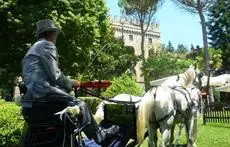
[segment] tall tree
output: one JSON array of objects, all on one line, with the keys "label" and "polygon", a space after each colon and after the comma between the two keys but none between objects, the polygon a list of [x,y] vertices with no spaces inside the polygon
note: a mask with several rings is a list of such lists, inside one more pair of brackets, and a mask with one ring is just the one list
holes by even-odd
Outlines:
[{"label": "tall tree", "polygon": [[176,51],[176,52],[180,53],[184,53],[188,52],[187,46],[186,48],[183,44],[178,44]]},{"label": "tall tree", "polygon": [[173,0],[179,7],[184,9],[188,11],[189,12],[194,13],[198,13],[201,21],[202,30],[203,40],[204,58],[205,64],[205,68],[207,71],[210,67],[209,63],[210,59],[208,51],[208,44],[207,29],[205,17],[205,15],[204,13],[210,8],[212,4],[214,4],[216,0]]},{"label": "tall tree", "polygon": [[[143,71],[143,73],[148,81],[150,81],[158,79],[163,78],[177,74],[181,73],[182,72],[188,68],[193,62],[192,60],[188,59],[186,59],[186,55],[179,56],[175,53],[165,52],[162,54],[157,54],[159,55],[149,57],[143,65],[142,69]],[[147,86],[149,86],[148,84]]]},{"label": "tall tree", "polygon": [[167,47],[167,51],[170,52],[174,52],[175,50],[171,42],[172,41],[169,41]]},{"label": "tall tree", "polygon": [[211,7],[209,15],[209,23],[208,21],[209,32],[211,43],[212,46],[216,49],[221,49],[223,53],[222,57],[223,61],[223,67],[229,71],[230,71],[230,12],[229,14],[230,8],[230,1],[222,0],[217,0],[217,3]]},{"label": "tall tree", "polygon": [[[0,20],[1,18],[0,28],[0,88],[8,84],[12,84],[15,76],[20,75],[21,71],[21,61],[25,53],[32,43],[36,41],[35,34],[35,24],[39,19],[52,18],[58,26],[62,30],[58,37],[57,44],[58,51],[60,55],[60,65],[63,71],[70,76],[79,77],[79,75],[90,79],[107,78],[110,76],[116,76],[125,72],[127,68],[131,68],[136,64],[128,60],[136,61],[132,59],[134,55],[127,54],[124,50],[122,44],[115,40],[113,37],[112,31],[109,25],[109,21],[107,13],[107,9],[103,0],[85,0],[83,1],[67,0],[14,0],[4,1],[0,0]],[[96,72],[95,68],[99,68],[99,66],[95,66],[95,57],[101,58],[102,54],[104,61],[106,57],[106,62],[100,62],[100,67],[106,66],[108,68],[109,74],[100,71]],[[89,72],[85,72],[87,66]],[[118,68],[120,72],[116,72]],[[117,64],[119,63],[125,63],[123,64]]]},{"label": "tall tree", "polygon": [[141,30],[141,55],[142,59],[145,59],[145,55],[144,44],[145,34],[148,29],[149,25],[154,22],[154,15],[156,11],[158,6],[159,6],[159,2],[161,2],[161,0],[119,0],[118,4],[122,11],[124,15],[125,15],[137,21],[139,26]]},{"label": "tall tree", "polygon": [[[137,21],[141,31],[141,59],[143,64],[145,61],[145,51],[144,46],[145,34],[148,29],[149,25],[154,22],[153,21],[154,15],[158,7],[162,2],[162,0],[119,0],[118,4],[122,11],[124,15],[128,16],[128,17]],[[144,75],[142,76],[146,86],[146,82]]]}]

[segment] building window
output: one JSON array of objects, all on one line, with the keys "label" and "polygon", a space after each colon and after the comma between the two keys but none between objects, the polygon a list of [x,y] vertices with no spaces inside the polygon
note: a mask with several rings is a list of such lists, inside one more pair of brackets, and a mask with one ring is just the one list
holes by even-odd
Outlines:
[{"label": "building window", "polygon": [[129,35],[129,41],[133,41],[133,35]]},{"label": "building window", "polygon": [[152,44],[152,38],[149,38],[148,41],[149,44]]}]

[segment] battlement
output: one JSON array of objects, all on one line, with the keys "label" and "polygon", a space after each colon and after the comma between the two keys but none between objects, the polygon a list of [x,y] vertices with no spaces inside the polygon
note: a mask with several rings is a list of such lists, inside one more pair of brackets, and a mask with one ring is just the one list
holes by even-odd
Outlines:
[{"label": "battlement", "polygon": [[[140,30],[139,23],[139,22],[133,19],[128,19],[124,17],[116,16],[110,16],[110,20],[111,24],[121,26],[119,25],[123,25],[123,27],[128,27],[132,28],[136,30]],[[150,23],[147,31],[150,32],[152,32],[157,33],[155,32],[160,32],[160,27],[159,23],[152,23],[151,25]],[[146,28],[146,25],[145,26]]]}]

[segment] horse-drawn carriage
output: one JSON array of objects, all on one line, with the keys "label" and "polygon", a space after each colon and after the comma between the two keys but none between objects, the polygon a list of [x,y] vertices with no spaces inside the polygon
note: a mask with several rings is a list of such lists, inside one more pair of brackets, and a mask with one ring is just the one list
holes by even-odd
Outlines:
[{"label": "horse-drawn carriage", "polygon": [[[50,96],[50,101],[33,101],[23,100],[21,101],[22,109],[22,113],[24,117],[25,121],[24,134],[24,139],[23,139],[25,147],[39,147],[50,146],[48,147],[59,146],[68,147],[99,146],[93,140],[89,140],[82,135],[82,131],[87,124],[83,125],[80,125],[81,117],[71,117],[72,114],[66,109],[68,108],[75,109],[74,102],[68,102],[58,100],[58,102],[54,96]],[[130,139],[135,140],[131,143],[134,145],[137,144],[136,137],[136,101],[132,102],[119,101],[113,100],[109,100],[110,102],[105,105],[104,110],[104,119],[100,125],[105,128],[110,126],[114,124],[118,125],[122,128],[118,135],[111,139],[106,146],[115,147],[121,147],[126,145]],[[82,84],[81,88],[85,92],[93,94],[92,91],[87,90],[87,88],[104,88],[110,86],[111,82],[105,81],[107,82],[90,82]],[[60,111],[64,113],[57,113],[62,114],[62,118],[54,114]],[[26,92],[22,85],[20,89],[22,93]],[[75,94],[77,91],[75,89]]]},{"label": "horse-drawn carriage", "polygon": [[[163,138],[161,143],[162,147],[169,143],[173,144],[173,128],[178,115],[183,117],[184,123],[186,124],[186,128],[188,140],[188,146],[195,146],[197,111],[197,102],[199,98],[199,89],[194,87],[184,88],[191,85],[195,82],[200,81],[197,71],[193,68],[189,68],[188,70],[174,78],[170,78],[160,85],[152,88],[142,97],[135,101],[129,95],[121,96],[122,99],[126,98],[126,101],[121,101],[121,99],[116,99],[115,97],[103,106],[103,120],[100,124],[104,127],[114,124],[121,126],[121,130],[116,137],[112,138],[106,146],[109,147],[122,147],[126,145],[130,139],[134,140],[134,145],[141,142],[146,136],[146,127],[148,128],[149,142],[149,146],[157,146],[157,135],[156,130],[160,127]],[[26,130],[24,142],[25,142],[25,146],[84,146],[84,138],[81,133],[84,126],[80,125],[78,117],[71,118],[68,111],[61,111],[66,110],[66,106],[71,106],[71,103],[68,104],[59,102],[52,101],[54,105],[46,105],[50,102],[38,102],[22,101],[22,112],[28,126]],[[59,111],[64,112],[62,116],[62,121],[60,121],[59,116],[53,115]],[[91,82],[88,86],[94,87]],[[138,110],[136,105],[139,101]],[[81,88],[86,88],[87,84],[84,86]],[[99,145],[93,144],[95,147]],[[95,87],[99,87],[99,85]],[[180,106],[182,107],[175,107]]]}]

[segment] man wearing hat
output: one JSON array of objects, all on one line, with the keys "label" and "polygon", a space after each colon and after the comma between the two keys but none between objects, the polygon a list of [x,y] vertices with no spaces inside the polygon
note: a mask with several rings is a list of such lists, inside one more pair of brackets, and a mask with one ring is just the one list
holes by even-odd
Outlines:
[{"label": "man wearing hat", "polygon": [[24,99],[29,100],[48,100],[53,98],[47,95],[57,95],[60,101],[75,101],[80,108],[83,116],[83,124],[89,123],[83,131],[89,139],[93,138],[96,143],[100,144],[104,142],[108,138],[113,136],[119,132],[119,127],[115,125],[107,129],[103,129],[99,127],[93,117],[91,112],[85,102],[84,102],[68,94],[72,89],[80,86],[80,82],[67,78],[61,71],[58,66],[58,55],[57,50],[55,45],[57,36],[59,32],[59,30],[55,25],[53,21],[49,19],[45,19],[37,22],[36,25],[37,26],[36,35],[38,39],[27,52],[22,62],[22,74],[23,80],[26,86],[27,90],[26,94],[24,95]]}]

